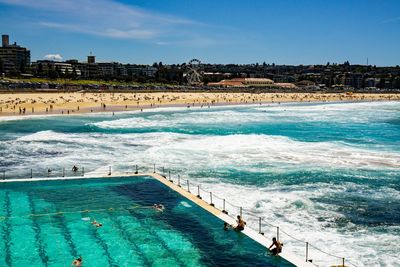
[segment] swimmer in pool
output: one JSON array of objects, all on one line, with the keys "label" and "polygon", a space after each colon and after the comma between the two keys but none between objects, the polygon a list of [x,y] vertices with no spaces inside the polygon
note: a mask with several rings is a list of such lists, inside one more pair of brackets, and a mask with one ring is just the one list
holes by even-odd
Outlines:
[{"label": "swimmer in pool", "polygon": [[102,227],[103,225],[95,220],[90,224],[97,226],[95,227]]},{"label": "swimmer in pool", "polygon": [[80,255],[80,257],[74,260],[71,264],[71,266],[80,267],[82,266],[82,258]]},{"label": "swimmer in pool", "polygon": [[164,205],[160,204],[154,204],[152,207],[156,210],[162,212],[166,209],[165,208]]}]

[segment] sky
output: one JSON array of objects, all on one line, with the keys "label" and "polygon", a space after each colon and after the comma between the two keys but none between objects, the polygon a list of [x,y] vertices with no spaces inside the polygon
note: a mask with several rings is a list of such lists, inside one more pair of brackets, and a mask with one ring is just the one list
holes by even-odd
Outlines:
[{"label": "sky", "polygon": [[400,65],[400,0],[220,0],[22,0],[0,0],[0,34],[10,34],[10,42],[15,42],[31,50],[32,61],[47,58],[59,60],[76,59],[86,62],[86,56],[92,53],[98,62],[118,61],[123,63],[150,64],[161,61],[165,64],[181,64],[195,57],[206,63],[228,63],[245,64],[266,62],[285,65],[340,63],[348,60],[352,64],[366,64],[368,58],[370,64],[380,66]]}]

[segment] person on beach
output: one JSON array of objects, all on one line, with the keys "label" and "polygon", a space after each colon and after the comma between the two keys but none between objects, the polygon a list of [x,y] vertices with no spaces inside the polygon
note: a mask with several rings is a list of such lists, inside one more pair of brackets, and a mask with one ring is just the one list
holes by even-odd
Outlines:
[{"label": "person on beach", "polygon": [[238,215],[237,218],[237,226],[233,228],[237,231],[243,231],[246,224],[246,222],[242,219],[240,215]]},{"label": "person on beach", "polygon": [[77,172],[78,171],[78,167],[74,165],[72,168],[73,173],[74,172]]},{"label": "person on beach", "polygon": [[82,258],[80,255],[80,257],[74,260],[71,264],[71,266],[80,267],[82,266]]},{"label": "person on beach", "polygon": [[[283,244],[278,241],[274,236],[272,239],[272,243],[273,242],[270,246],[269,249],[273,255],[276,255],[282,252],[282,248]],[[272,247],[275,246],[272,250],[271,251],[271,247]]]}]

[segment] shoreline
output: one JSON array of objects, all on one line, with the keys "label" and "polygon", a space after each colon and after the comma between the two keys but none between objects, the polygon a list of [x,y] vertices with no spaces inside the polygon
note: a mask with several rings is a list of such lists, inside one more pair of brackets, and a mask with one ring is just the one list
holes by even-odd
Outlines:
[{"label": "shoreline", "polygon": [[22,117],[40,115],[77,115],[106,112],[110,113],[126,111],[141,111],[149,109],[167,107],[208,108],[213,106],[258,105],[285,103],[308,103],[351,102],[388,101],[400,101],[400,94],[372,94],[356,93],[352,94],[338,93],[262,93],[258,94],[252,93],[189,93],[185,92],[179,93],[172,92],[158,93],[88,93],[76,92],[74,93],[22,93],[0,94],[0,117]]}]

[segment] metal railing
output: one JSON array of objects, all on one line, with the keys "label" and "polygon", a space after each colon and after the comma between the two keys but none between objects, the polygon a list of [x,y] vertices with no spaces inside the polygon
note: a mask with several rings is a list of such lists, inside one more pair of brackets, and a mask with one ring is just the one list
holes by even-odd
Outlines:
[{"label": "metal railing", "polygon": [[[276,237],[280,242],[284,244],[284,249],[289,248],[290,251],[303,258],[305,262],[308,262],[318,266],[318,265],[326,263],[327,261],[337,266],[352,266],[357,267],[356,265],[344,257],[338,256],[325,251],[307,241],[297,238],[283,229],[278,225],[274,225],[268,222],[265,217],[255,213],[240,206],[238,206],[215,194],[210,191],[205,190],[200,183],[195,183],[183,178],[179,174],[175,175],[171,175],[171,171],[162,167],[160,175],[179,186],[200,199],[220,210],[232,218],[236,220],[236,215],[240,215],[246,222],[246,226],[254,230],[267,239],[267,236]],[[332,259],[331,260],[327,260],[327,257]]]},{"label": "metal railing", "polygon": [[[309,262],[318,265],[320,261],[326,262],[326,257],[332,258],[332,262],[338,264],[335,266],[344,266],[347,264],[358,267],[347,259],[327,252],[321,249],[307,241],[295,237],[278,226],[270,223],[262,216],[240,206],[238,206],[215,194],[202,188],[201,183],[194,183],[187,179],[182,178],[179,174],[173,175],[172,171],[168,170],[163,167],[160,170],[156,168],[156,163],[149,168],[144,166],[133,165],[134,174],[142,174],[157,173],[172,183],[177,185],[212,206],[218,209],[232,218],[236,220],[236,215],[240,215],[246,222],[246,227],[249,227],[263,236],[275,236],[284,246],[285,250],[288,246],[290,251],[303,258],[305,262]],[[67,177],[76,177],[85,176],[85,168],[82,166],[77,166],[77,169],[69,168],[65,168],[31,169],[27,172],[23,173],[15,171],[7,171],[0,168],[0,179],[36,178]],[[113,169],[110,165],[107,169],[107,175],[113,175]],[[94,173],[102,174],[98,171]]]}]

